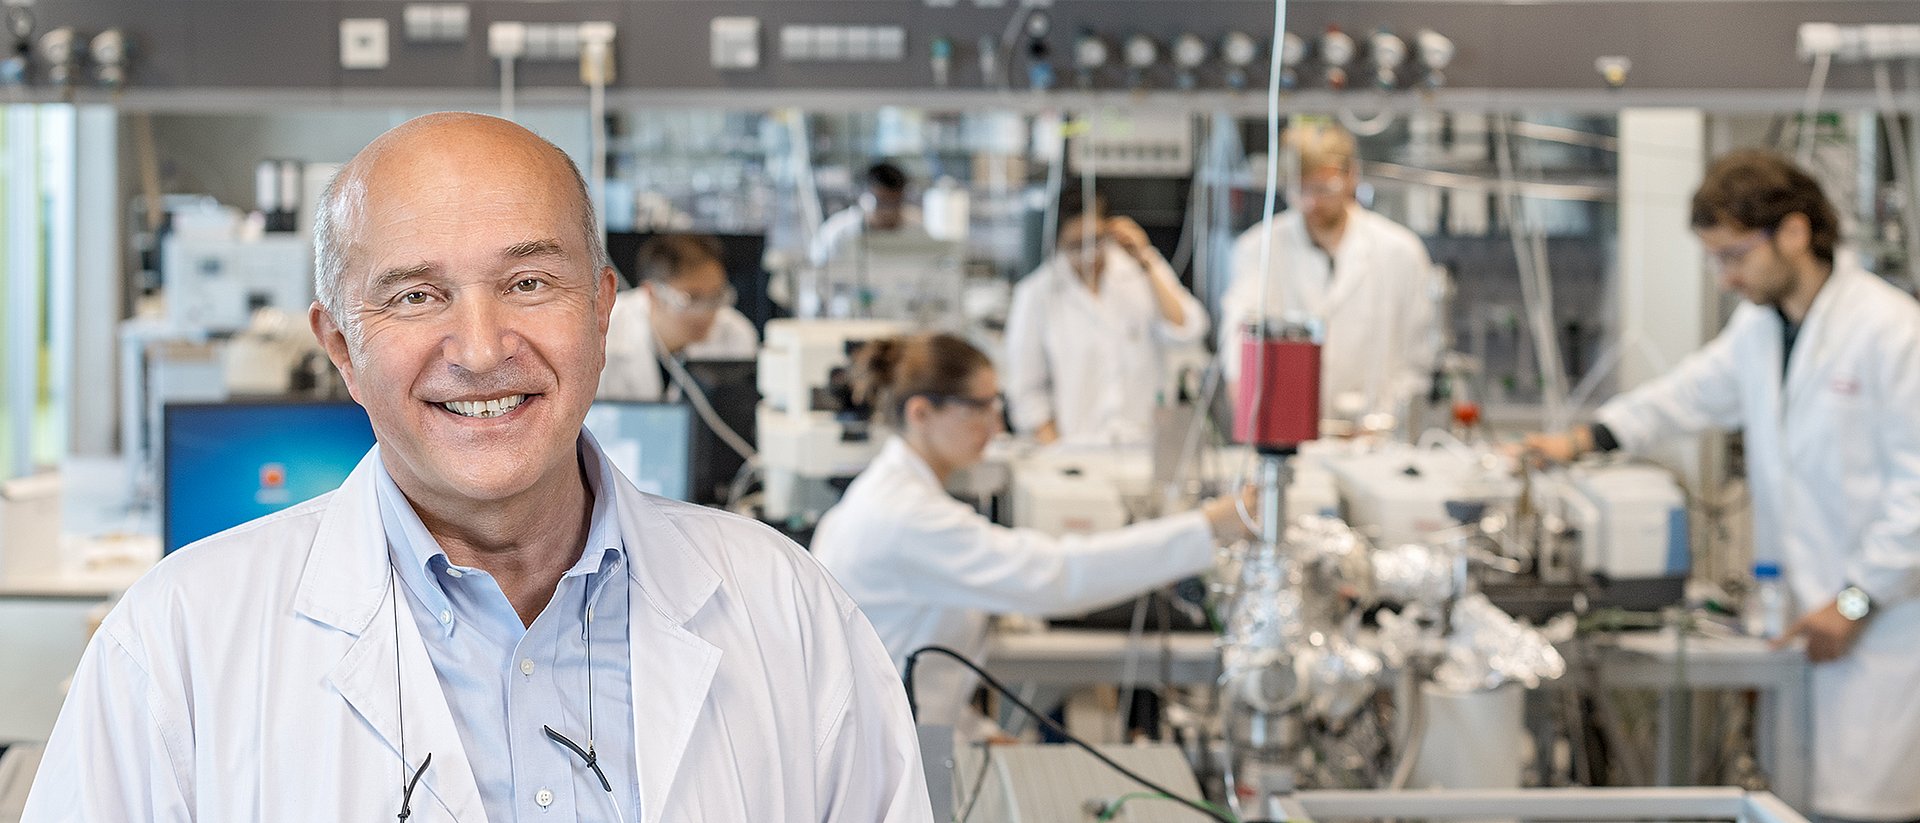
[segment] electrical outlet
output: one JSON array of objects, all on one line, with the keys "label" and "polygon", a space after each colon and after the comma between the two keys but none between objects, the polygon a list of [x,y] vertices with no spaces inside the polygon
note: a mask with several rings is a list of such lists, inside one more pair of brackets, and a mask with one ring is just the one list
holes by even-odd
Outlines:
[{"label": "electrical outlet", "polygon": [[347,18],[340,22],[340,62],[343,69],[383,69],[388,65],[389,57],[388,21],[383,18]]},{"label": "electrical outlet", "polygon": [[760,50],[759,37],[760,20],[753,17],[717,17],[712,19],[710,26],[710,60],[713,68],[727,70],[750,70],[758,67]]}]

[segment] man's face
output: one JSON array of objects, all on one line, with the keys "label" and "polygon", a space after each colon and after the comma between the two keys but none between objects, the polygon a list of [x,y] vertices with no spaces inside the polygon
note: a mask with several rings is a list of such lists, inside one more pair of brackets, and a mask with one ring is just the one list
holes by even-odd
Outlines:
[{"label": "man's face", "polygon": [[1350,173],[1340,168],[1322,167],[1305,171],[1302,176],[1300,209],[1307,218],[1317,223],[1326,223],[1339,220],[1354,198],[1355,181]]},{"label": "man's face", "polygon": [[1710,228],[1696,231],[1707,257],[1709,269],[1715,273],[1720,288],[1737,294],[1749,302],[1759,305],[1777,305],[1791,293],[1794,286],[1794,270],[1776,246],[1770,233],[1722,222]]},{"label": "man's face", "polygon": [[704,340],[712,330],[720,310],[732,300],[724,267],[716,261],[702,261],[686,267],[664,282],[653,281],[647,284],[651,298],[652,316],[655,328],[663,340],[688,343]]},{"label": "man's face", "polygon": [[1110,239],[1103,221],[1092,215],[1080,215],[1067,220],[1062,226],[1056,242],[1056,251],[1067,260],[1073,271],[1082,277],[1098,278],[1104,271],[1105,249]]},{"label": "man's face", "polygon": [[604,340],[615,287],[613,269],[596,269],[583,235],[581,212],[565,169],[542,147],[500,128],[465,130],[455,127],[403,142],[371,161],[360,218],[345,227],[349,261],[340,281],[342,311],[360,325],[352,341],[323,309],[314,309],[314,326],[354,397],[369,413],[387,468],[410,497],[462,502],[505,500],[578,471],[574,445],[604,362]]},{"label": "man's face", "polygon": [[878,188],[870,188],[868,194],[871,206],[868,212],[868,226],[873,229],[883,231],[897,231],[904,225],[905,192]]}]

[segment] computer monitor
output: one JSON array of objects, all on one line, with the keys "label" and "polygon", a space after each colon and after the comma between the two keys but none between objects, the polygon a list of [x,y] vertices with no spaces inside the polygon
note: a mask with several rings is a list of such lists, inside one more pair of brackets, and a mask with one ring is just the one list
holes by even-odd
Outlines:
[{"label": "computer monitor", "polygon": [[[775,316],[775,308],[768,291],[769,276],[763,267],[766,244],[765,236],[760,234],[718,234],[687,232],[687,234],[703,234],[715,238],[721,246],[721,260],[730,284],[737,294],[736,308],[754,324],[757,332],[763,335],[766,323]],[[652,232],[607,232],[607,250],[626,287],[638,286],[640,274],[633,269],[638,251],[646,241],[657,235]]]},{"label": "computer monitor", "polygon": [[[756,411],[760,398],[757,382],[757,361],[750,359],[733,360],[694,360],[684,364],[722,421],[751,445],[757,445]],[[709,505],[725,505],[728,491],[745,460],[703,421],[696,419],[692,455],[692,501]]]},{"label": "computer monitor", "polygon": [[331,491],[343,482],[376,441],[364,409],[352,402],[263,401],[230,403],[167,403],[162,410],[162,514],[163,552],[170,553],[194,541]]},{"label": "computer monitor", "polygon": [[597,401],[589,408],[585,424],[611,463],[643,492],[679,500],[689,500],[691,443],[693,439],[691,408],[683,404],[616,401]]}]

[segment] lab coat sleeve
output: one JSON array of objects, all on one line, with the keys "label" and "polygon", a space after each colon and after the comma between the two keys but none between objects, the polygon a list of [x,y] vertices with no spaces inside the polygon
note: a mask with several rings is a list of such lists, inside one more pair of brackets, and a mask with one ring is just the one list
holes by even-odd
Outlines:
[{"label": "lab coat sleeve", "polygon": [[1729,429],[1740,427],[1742,416],[1736,358],[1735,338],[1741,323],[1733,323],[1705,347],[1688,356],[1672,371],[1609,401],[1596,414],[1597,420],[1607,426],[1624,450],[1641,453],[1665,437],[1678,434],[1693,434],[1714,428]]},{"label": "lab coat sleeve", "polygon": [[816,818],[821,821],[886,821],[890,823],[932,823],[933,816],[915,728],[898,675],[879,638],[860,611],[848,605],[842,621],[851,673],[845,689],[821,725],[817,758],[822,767],[817,779],[823,806]]},{"label": "lab coat sleeve", "polygon": [[1036,272],[1016,287],[1006,327],[1006,389],[1008,410],[1015,430],[1023,434],[1030,434],[1055,418],[1050,367],[1045,349],[1043,326],[1046,322],[1044,300],[1035,278],[1043,276],[1042,272]]},{"label": "lab coat sleeve", "polygon": [[1051,536],[1035,530],[1007,528],[994,524],[958,503],[908,526],[903,537],[903,550],[894,554],[902,580],[910,580],[916,595],[941,606],[1038,615],[1080,612],[1130,597],[1158,585],[1209,569],[1213,563],[1214,543],[1210,527],[1200,512],[1190,512],[1091,535]]},{"label": "lab coat sleeve", "polygon": [[1170,343],[1187,343],[1201,340],[1207,331],[1209,318],[1204,306],[1189,290],[1179,284],[1179,279],[1169,263],[1155,250],[1149,250],[1147,265],[1153,270],[1142,272],[1147,277],[1167,276],[1175,285],[1176,297],[1182,309],[1182,322],[1178,324],[1168,323],[1159,311],[1157,298],[1153,303],[1156,320],[1155,329],[1162,341]]},{"label": "lab coat sleeve", "polygon": [[46,749],[20,820],[24,823],[56,823],[64,821],[188,821],[192,819],[191,741],[182,701],[164,695],[142,663],[108,627],[101,628],[84,653]]},{"label": "lab coat sleeve", "polygon": [[1888,479],[1882,492],[1879,516],[1866,528],[1860,544],[1847,561],[1848,580],[1866,590],[1876,602],[1884,605],[1920,598],[1920,332],[1906,328],[1907,333],[1876,348],[1886,359],[1875,376],[1886,392],[1874,404],[1891,418],[1875,428],[1884,461]]}]

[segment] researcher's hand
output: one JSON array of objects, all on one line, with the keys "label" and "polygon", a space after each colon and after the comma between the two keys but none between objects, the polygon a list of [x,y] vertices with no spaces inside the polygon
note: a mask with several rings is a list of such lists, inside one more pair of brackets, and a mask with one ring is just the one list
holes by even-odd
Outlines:
[{"label": "researcher's hand", "polygon": [[1592,449],[1592,436],[1585,427],[1578,427],[1567,432],[1557,434],[1535,433],[1526,436],[1521,446],[1513,456],[1524,460],[1532,465],[1561,464],[1570,462]]},{"label": "researcher's hand", "polygon": [[1108,235],[1118,247],[1144,267],[1148,267],[1153,248],[1144,229],[1132,218],[1121,216],[1107,218],[1104,227]]},{"label": "researcher's hand", "polygon": [[1057,442],[1060,438],[1057,426],[1054,421],[1049,420],[1035,431],[1034,438],[1040,445],[1048,445]]},{"label": "researcher's hand", "polygon": [[1258,523],[1258,489],[1250,484],[1238,495],[1224,495],[1207,501],[1201,509],[1207,520],[1216,540],[1221,543],[1231,543],[1254,537],[1254,529]]},{"label": "researcher's hand", "polygon": [[1809,662],[1822,663],[1838,659],[1848,653],[1865,627],[1865,621],[1852,621],[1841,615],[1835,601],[1800,618],[1770,644],[1775,651],[1785,647],[1796,637],[1804,637],[1807,644],[1806,651]]}]

